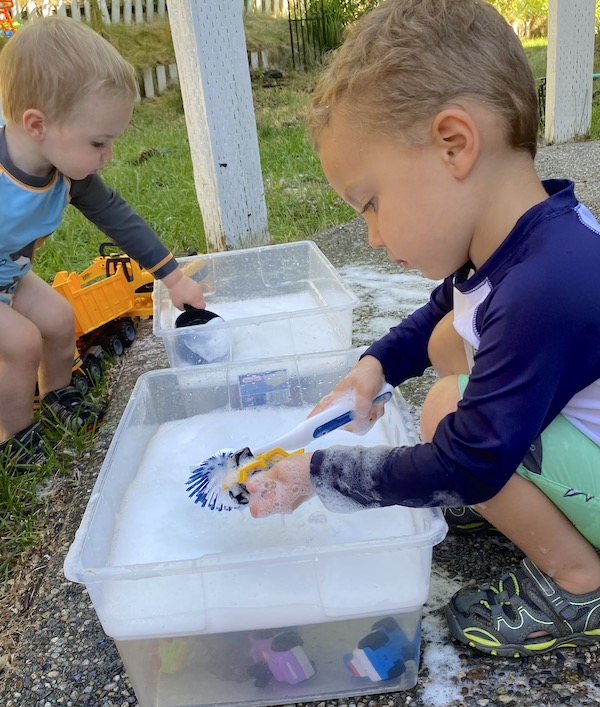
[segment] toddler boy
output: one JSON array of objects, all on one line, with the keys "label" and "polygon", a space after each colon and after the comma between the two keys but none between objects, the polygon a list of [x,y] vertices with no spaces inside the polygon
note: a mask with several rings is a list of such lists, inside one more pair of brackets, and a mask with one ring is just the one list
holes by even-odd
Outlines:
[{"label": "toddler boy", "polygon": [[59,227],[65,207],[71,203],[145,269],[164,282],[176,307],[183,309],[184,304],[205,307],[201,286],[182,273],[175,259],[148,224],[128,204],[102,181],[98,173],[112,157],[113,142],[122,134],[131,119],[136,91],[134,70],[107,41],[83,23],[65,18],[53,17],[37,21],[17,31],[0,53],[0,98],[5,124],[0,130],[0,198],[7,214],[0,227],[0,370],[0,459],[27,466],[43,463],[43,422],[33,420],[33,402],[37,380],[43,415],[68,428],[91,428],[102,419],[102,411],[89,403],[70,384],[75,344],[74,314],[69,303],[31,270],[34,251],[41,241]]}]

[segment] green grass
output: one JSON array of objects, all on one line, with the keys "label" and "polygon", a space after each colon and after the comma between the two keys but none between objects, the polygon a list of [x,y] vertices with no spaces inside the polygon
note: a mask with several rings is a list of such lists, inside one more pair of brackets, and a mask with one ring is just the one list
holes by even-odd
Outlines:
[{"label": "green grass", "polygon": [[[547,54],[547,38],[541,38],[537,39],[524,41],[523,45],[534,76],[537,80],[546,76],[547,72],[546,62]],[[593,84],[592,116],[590,129],[588,133],[580,137],[580,139],[600,139],[600,79],[595,78]],[[596,74],[600,73],[600,47],[597,42],[594,54],[593,72]]]},{"label": "green grass", "polygon": [[[116,145],[114,158],[104,171],[103,176],[107,183],[118,191],[152,226],[174,253],[184,253],[188,247],[204,253],[206,247],[203,224],[196,194],[186,128],[179,91],[174,90],[156,100],[144,102],[137,106],[130,126]],[[302,116],[315,75],[290,74],[286,82],[274,87],[267,87],[255,80],[253,89],[259,145],[270,232],[273,242],[286,242],[308,238],[313,234],[348,220],[353,216],[353,211],[343,203],[330,187],[322,173],[318,159],[307,138]],[[61,226],[36,254],[36,272],[50,283],[58,270],[83,270],[98,254],[99,243],[107,239],[75,209],[69,208]]]},{"label": "green grass", "polygon": [[541,38],[539,39],[525,40],[522,43],[530,65],[533,74],[535,78],[540,78],[546,76],[547,38]]}]

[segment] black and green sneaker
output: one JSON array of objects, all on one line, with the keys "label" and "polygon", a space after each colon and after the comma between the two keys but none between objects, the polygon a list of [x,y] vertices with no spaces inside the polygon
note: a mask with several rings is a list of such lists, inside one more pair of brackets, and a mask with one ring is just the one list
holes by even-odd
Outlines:
[{"label": "black and green sneaker", "polygon": [[441,509],[448,526],[449,532],[458,535],[467,535],[480,532],[496,531],[493,525],[470,506],[465,506],[461,507],[449,507]]},{"label": "black and green sneaker", "polygon": [[508,572],[493,584],[485,584],[478,588],[465,588],[456,593],[444,610],[451,635],[462,643],[488,654],[511,658],[537,655],[561,648],[592,645],[600,642],[600,588],[593,592],[580,595],[572,594],[562,589],[548,576],[539,570],[533,562],[526,558],[516,570]]}]

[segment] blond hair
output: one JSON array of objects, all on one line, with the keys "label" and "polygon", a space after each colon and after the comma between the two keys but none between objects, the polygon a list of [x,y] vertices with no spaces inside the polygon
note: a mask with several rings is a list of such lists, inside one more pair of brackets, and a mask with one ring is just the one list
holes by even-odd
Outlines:
[{"label": "blond hair", "polygon": [[417,143],[437,113],[445,107],[465,99],[477,100],[497,116],[503,128],[507,142],[515,149],[528,151],[535,157],[538,125],[537,98],[533,76],[518,38],[503,17],[488,3],[477,0],[385,0],[382,4],[359,20],[342,45],[335,53],[312,95],[307,115],[307,126],[313,143],[318,150],[321,132],[329,123],[333,110],[339,109],[359,124],[385,135],[399,136],[408,142]]},{"label": "blond hair", "polygon": [[42,111],[52,121],[61,122],[70,116],[79,101],[88,94],[104,90],[117,96],[134,98],[136,89],[134,69],[108,41],[82,22],[56,16],[38,20],[18,30],[0,53],[0,100],[5,121],[20,123],[24,112],[32,107]]}]

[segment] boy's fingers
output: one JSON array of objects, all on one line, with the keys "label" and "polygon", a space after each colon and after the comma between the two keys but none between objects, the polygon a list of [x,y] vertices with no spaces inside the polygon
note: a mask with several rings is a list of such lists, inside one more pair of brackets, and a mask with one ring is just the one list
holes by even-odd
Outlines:
[{"label": "boy's fingers", "polygon": [[310,479],[310,453],[293,456],[277,464],[267,471],[256,473],[247,480],[246,487],[250,494],[249,501],[249,509],[252,517],[262,517],[276,513],[290,513],[305,501],[312,496],[314,492]]}]

